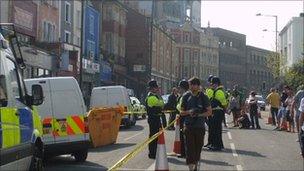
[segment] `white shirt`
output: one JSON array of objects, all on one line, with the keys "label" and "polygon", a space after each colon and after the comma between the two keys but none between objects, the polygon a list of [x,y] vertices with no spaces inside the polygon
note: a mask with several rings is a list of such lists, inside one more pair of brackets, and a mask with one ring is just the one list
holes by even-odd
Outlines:
[{"label": "white shirt", "polygon": [[300,112],[304,112],[304,98],[302,98],[300,103],[299,110]]}]

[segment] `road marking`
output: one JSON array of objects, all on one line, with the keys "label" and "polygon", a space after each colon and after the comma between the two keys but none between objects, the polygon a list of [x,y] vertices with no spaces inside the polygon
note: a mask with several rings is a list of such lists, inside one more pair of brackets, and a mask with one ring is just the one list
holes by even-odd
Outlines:
[{"label": "road marking", "polygon": [[232,139],[232,137],[230,132],[227,132],[228,137],[231,141]]},{"label": "road marking", "polygon": [[141,169],[127,168],[119,168],[119,170],[124,170],[129,171],[127,170],[134,171],[132,170],[137,171],[141,171],[146,169]]},{"label": "road marking", "polygon": [[153,164],[146,170],[155,170],[155,162],[151,163]]},{"label": "road marking", "polygon": [[237,171],[243,171],[243,169],[241,165],[236,165]]},{"label": "road marking", "polygon": [[124,139],[124,141],[127,141],[143,133],[144,132],[140,132],[130,137]]},{"label": "road marking", "polygon": [[236,149],[234,143],[230,143],[231,149],[232,149],[232,153],[234,157],[237,157],[238,155],[236,151]]}]

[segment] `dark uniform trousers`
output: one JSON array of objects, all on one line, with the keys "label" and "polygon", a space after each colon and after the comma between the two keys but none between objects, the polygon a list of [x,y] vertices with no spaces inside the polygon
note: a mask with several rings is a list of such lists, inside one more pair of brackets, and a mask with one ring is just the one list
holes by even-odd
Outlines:
[{"label": "dark uniform trousers", "polygon": [[[149,137],[151,137],[158,132],[161,127],[161,123],[160,116],[156,116],[150,115],[148,116],[149,132]],[[157,146],[157,141],[158,139],[157,138],[150,143],[149,144],[149,156],[155,157],[156,156]]]},{"label": "dark uniform trousers", "polygon": [[213,131],[212,133],[212,125],[214,124],[211,124],[212,121],[212,117],[214,116],[210,116],[207,118],[207,122],[206,122],[208,126],[208,141],[207,145],[211,145],[212,143],[213,138],[212,135]]},{"label": "dark uniform trousers", "polygon": [[224,111],[222,110],[213,110],[213,115],[210,121],[210,125],[209,129],[211,130],[211,143],[213,147],[221,149],[224,148],[222,138],[222,123],[224,115]]},{"label": "dark uniform trousers", "polygon": [[180,135],[181,149],[181,156],[184,157],[186,156],[185,151],[185,139],[183,130],[184,126],[184,117],[180,116]]}]

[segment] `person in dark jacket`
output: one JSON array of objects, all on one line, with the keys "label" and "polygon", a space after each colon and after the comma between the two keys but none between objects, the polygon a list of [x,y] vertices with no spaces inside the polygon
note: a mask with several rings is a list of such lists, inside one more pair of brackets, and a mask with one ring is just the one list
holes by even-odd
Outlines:
[{"label": "person in dark jacket", "polygon": [[[169,110],[170,111],[170,115],[168,124],[169,124],[173,121],[175,120],[177,111],[176,107],[177,105],[177,101],[178,95],[177,88],[173,87],[172,90],[172,91],[168,98],[168,102],[166,103],[164,108],[165,110]],[[174,125],[174,124],[169,127],[168,126],[168,130],[175,130]]]}]

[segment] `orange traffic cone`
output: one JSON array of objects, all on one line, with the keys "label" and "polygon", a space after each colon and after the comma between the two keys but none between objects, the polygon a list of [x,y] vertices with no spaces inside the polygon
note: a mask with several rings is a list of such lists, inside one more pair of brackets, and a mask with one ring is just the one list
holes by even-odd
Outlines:
[{"label": "orange traffic cone", "polygon": [[175,139],[174,143],[173,152],[176,154],[181,154],[181,149],[180,134],[180,118],[178,117],[176,122],[175,135]]},{"label": "orange traffic cone", "polygon": [[162,132],[158,138],[157,152],[156,154],[155,171],[169,171],[168,161],[166,151],[165,143],[164,132]]}]

